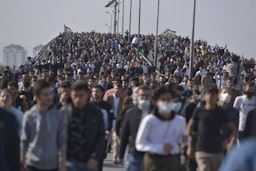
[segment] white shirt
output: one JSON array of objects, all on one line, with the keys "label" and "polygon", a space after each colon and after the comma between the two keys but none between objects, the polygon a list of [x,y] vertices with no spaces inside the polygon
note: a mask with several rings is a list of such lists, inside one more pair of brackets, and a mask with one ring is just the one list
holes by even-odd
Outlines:
[{"label": "white shirt", "polygon": [[250,99],[248,99],[246,95],[241,95],[243,96],[238,96],[235,100],[233,107],[237,109],[238,111],[239,109],[239,131],[244,131],[247,117],[248,113],[255,108],[256,108],[256,97],[254,96]]},{"label": "white shirt", "polygon": [[195,75],[196,76],[200,75],[202,77],[204,74],[205,76],[205,71],[197,71]]},{"label": "white shirt", "polygon": [[185,83],[187,82],[181,82],[180,85],[180,86],[184,87],[183,88],[185,92],[188,88],[187,84]]},{"label": "white shirt", "polygon": [[127,72],[130,67],[129,65],[125,65],[124,68],[126,71]]},{"label": "white shirt", "polygon": [[132,44],[138,44],[139,42],[137,41],[139,41],[137,37],[134,37],[132,40]]},{"label": "white shirt", "polygon": [[148,74],[148,66],[144,65],[141,65],[142,70],[143,68],[143,73]]},{"label": "white shirt", "polygon": [[185,118],[179,115],[175,115],[175,116],[172,120],[166,121],[161,120],[154,115],[152,114],[148,114],[142,121],[139,127],[136,139],[136,149],[139,151],[148,152],[154,154],[167,155],[164,151],[164,144],[170,144],[175,145],[170,154],[179,154],[180,152],[179,144],[183,144],[182,139],[183,136],[186,135],[186,123]]}]

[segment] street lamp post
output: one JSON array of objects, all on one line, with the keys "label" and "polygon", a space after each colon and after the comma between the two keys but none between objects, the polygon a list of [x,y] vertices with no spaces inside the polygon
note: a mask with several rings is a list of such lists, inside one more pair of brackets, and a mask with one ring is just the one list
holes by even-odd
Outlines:
[{"label": "street lamp post", "polygon": [[119,23],[120,19],[119,21],[120,17],[120,0],[118,0],[117,5],[117,16],[118,14],[117,19],[117,35],[119,32]]},{"label": "street lamp post", "polygon": [[141,0],[139,0],[139,14],[138,27],[138,45],[137,49],[138,48],[137,53],[137,57],[139,60],[139,53],[140,39],[140,33],[141,19]]},{"label": "street lamp post", "polygon": [[124,34],[124,16],[125,4],[125,0],[123,0],[122,14],[122,37]]},{"label": "street lamp post", "polygon": [[195,22],[196,6],[196,0],[194,0],[193,16],[192,32],[191,44],[190,53],[191,51],[190,55],[189,70],[189,78],[191,79],[193,76],[193,68],[194,52],[194,36],[195,26]]},{"label": "street lamp post", "polygon": [[111,33],[111,26],[109,24],[105,24],[108,28],[109,33]]},{"label": "street lamp post", "polygon": [[131,27],[131,23],[132,15],[132,0],[130,0],[130,11],[129,24],[129,28],[128,41],[130,43]]},{"label": "street lamp post", "polygon": [[117,3],[119,2],[115,1],[114,8],[114,33],[116,37],[117,31]]},{"label": "street lamp post", "polygon": [[113,17],[112,16],[113,14],[107,11],[105,12],[110,15],[111,19],[110,24],[110,31],[111,29],[110,33],[112,33],[112,28],[113,24],[112,23],[112,19]]},{"label": "street lamp post", "polygon": [[156,30],[155,41],[154,56],[154,62],[155,70],[157,73],[157,58],[158,44],[158,34],[159,20],[159,12],[160,4],[160,0],[158,0],[157,11],[157,19]]}]

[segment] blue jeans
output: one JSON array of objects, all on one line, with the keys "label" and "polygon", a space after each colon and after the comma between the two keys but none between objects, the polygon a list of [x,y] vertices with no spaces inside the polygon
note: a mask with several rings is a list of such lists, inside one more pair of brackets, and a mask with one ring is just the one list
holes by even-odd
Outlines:
[{"label": "blue jeans", "polygon": [[142,170],[142,166],[144,153],[140,152],[135,152],[135,154],[128,153],[127,156],[125,163],[125,171],[140,171]]},{"label": "blue jeans", "polygon": [[68,159],[67,162],[67,166],[66,164],[67,168],[67,171],[98,171],[98,170],[97,168],[92,170],[89,170],[86,164],[87,163],[83,163],[74,159]]}]

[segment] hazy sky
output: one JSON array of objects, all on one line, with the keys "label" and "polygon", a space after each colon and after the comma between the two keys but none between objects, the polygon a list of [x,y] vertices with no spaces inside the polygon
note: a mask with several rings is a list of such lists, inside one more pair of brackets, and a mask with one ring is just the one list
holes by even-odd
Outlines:
[{"label": "hazy sky", "polygon": [[[108,27],[104,24],[110,24],[110,15],[105,13],[114,9],[104,7],[108,0],[16,0],[0,0],[0,47],[12,43],[19,44],[25,47],[30,54],[34,46],[40,44],[45,44],[62,32],[64,24],[72,28],[73,31],[84,32],[95,30],[99,32],[108,32]],[[256,57],[256,0],[197,0],[196,24],[195,33],[195,38],[207,40],[209,44],[213,45],[217,44],[224,46],[227,44],[230,50],[246,57]],[[168,28],[176,30],[178,35],[187,36],[191,36],[193,0],[161,0],[160,5],[160,14],[159,33]],[[141,33],[146,34],[151,33],[155,33],[156,21],[157,0],[142,0],[141,27]],[[138,32],[138,0],[133,0],[132,25],[132,33]],[[125,30],[128,29],[129,17],[129,10],[130,0],[125,0]],[[121,11],[120,16],[120,26],[119,31],[121,32]]]}]

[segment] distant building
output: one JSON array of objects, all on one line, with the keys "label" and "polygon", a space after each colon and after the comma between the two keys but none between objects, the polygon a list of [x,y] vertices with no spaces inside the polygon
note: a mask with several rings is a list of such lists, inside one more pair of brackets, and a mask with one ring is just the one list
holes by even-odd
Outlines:
[{"label": "distant building", "polygon": [[39,52],[43,49],[44,45],[40,45],[42,44],[39,45],[34,47],[33,50],[33,57],[37,56]]},{"label": "distant building", "polygon": [[3,48],[3,64],[6,65],[11,66],[11,67],[15,66],[15,68],[17,68],[25,63],[25,59],[27,54],[27,51],[22,46],[18,45],[11,44]]}]

